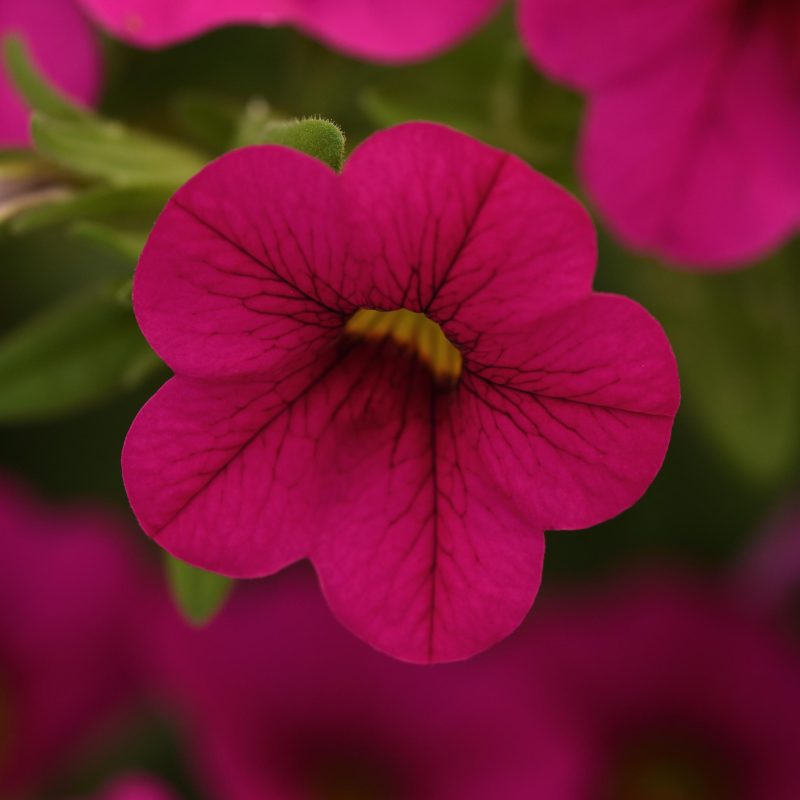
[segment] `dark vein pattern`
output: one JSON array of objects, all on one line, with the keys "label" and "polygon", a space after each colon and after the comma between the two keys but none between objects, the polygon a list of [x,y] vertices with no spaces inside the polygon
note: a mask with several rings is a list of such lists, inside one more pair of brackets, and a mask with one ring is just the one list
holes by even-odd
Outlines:
[{"label": "dark vein pattern", "polygon": [[[656,473],[664,456],[679,396],[674,360],[661,328],[642,308],[624,298],[590,294],[596,243],[588,216],[567,194],[517,160],[439,126],[415,124],[380,133],[358,148],[340,177],[305,156],[280,148],[253,148],[232,153],[205,170],[177,194],[158,223],[137,270],[134,293],[136,315],[151,343],[177,373],[135,419],[122,461],[128,495],[144,529],[166,549],[193,563],[234,576],[265,576],[304,556],[313,560],[330,605],[345,625],[378,648],[409,661],[457,660],[483,649],[514,629],[531,605],[540,581],[545,529],[583,527],[604,520],[636,501]],[[413,350],[392,340],[345,335],[345,326],[357,309],[426,313],[461,351],[464,368],[457,385],[443,384]]]}]

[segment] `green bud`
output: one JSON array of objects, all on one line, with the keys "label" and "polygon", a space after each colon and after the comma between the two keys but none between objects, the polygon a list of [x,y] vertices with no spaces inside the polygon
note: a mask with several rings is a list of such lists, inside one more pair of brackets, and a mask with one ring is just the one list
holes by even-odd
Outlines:
[{"label": "green bud", "polygon": [[262,138],[262,143],[283,145],[303,152],[324,162],[337,172],[341,170],[345,159],[345,137],[341,129],[333,122],[317,118],[308,118],[287,122],[271,122],[265,127]]}]

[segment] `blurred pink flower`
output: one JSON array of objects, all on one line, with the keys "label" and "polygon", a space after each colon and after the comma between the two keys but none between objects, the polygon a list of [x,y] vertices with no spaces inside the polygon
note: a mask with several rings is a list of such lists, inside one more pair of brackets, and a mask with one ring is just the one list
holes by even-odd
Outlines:
[{"label": "blurred pink flower", "polygon": [[[0,6],[0,40],[7,35],[16,34],[21,36],[31,49],[34,59],[47,76],[61,89],[79,101],[91,104],[97,99],[101,85],[102,65],[99,45],[89,24],[78,7],[76,0],[4,0]],[[10,83],[0,60],[0,147],[23,146],[29,144],[29,110]]]},{"label": "blurred pink flower", "polygon": [[516,655],[524,670],[532,663],[538,667],[537,678],[568,707],[575,725],[574,735],[584,737],[589,755],[580,770],[584,781],[576,796],[559,795],[559,799],[612,798],[659,800],[677,798],[723,798],[727,800],[793,800],[800,797],[800,764],[797,753],[800,713],[800,662],[780,636],[745,612],[724,587],[701,585],[700,579],[644,572],[633,579],[617,581],[613,587],[564,598],[562,604],[541,612],[526,630],[509,644],[522,648]]},{"label": "blurred pink flower", "polygon": [[49,509],[5,478],[0,483],[0,646],[0,796],[6,797],[45,780],[115,722],[137,695],[139,680],[134,667],[137,652],[135,620],[147,603],[135,553],[131,553],[118,526],[93,510]]},{"label": "blurred pink flower", "polygon": [[756,538],[739,565],[734,579],[743,599],[751,609],[776,619],[785,618],[790,627],[799,625],[800,619],[791,619],[800,609],[800,500],[795,498],[779,509],[757,534]]},{"label": "blurred pink flower", "polygon": [[548,73],[587,94],[589,99],[580,164],[587,187],[617,234],[632,245],[680,263],[716,268],[741,264],[761,256],[800,228],[800,29],[800,5],[794,0],[532,0],[521,0],[520,25],[532,58]]},{"label": "blurred pink flower", "polygon": [[358,147],[339,176],[311,157],[273,145],[235,151],[206,168],[175,195],[156,224],[135,274],[133,309],[152,347],[177,373],[139,413],[124,444],[123,472],[130,501],[145,531],[174,555],[198,566],[239,577],[264,576],[306,556],[315,563],[330,605],[345,625],[379,649],[409,661],[430,662],[464,659],[506,636],[527,613],[539,585],[545,530],[590,527],[624,510],[640,497],[662,464],[678,402],[678,382],[673,354],[660,326],[638,305],[623,297],[591,293],[596,238],[588,216],[574,198],[515,158],[441,126],[414,123],[377,134]]},{"label": "blurred pink flower", "polygon": [[310,798],[379,798],[386,800],[485,800],[489,798],[563,798],[572,794],[575,748],[551,708],[544,684],[533,714],[520,700],[519,686],[509,682],[504,662],[483,657],[469,663],[428,668],[401,664],[382,656],[346,634],[332,619],[309,573],[296,568],[267,584],[240,586],[228,606],[206,629],[199,630],[171,621],[162,625],[161,663],[158,674],[183,727],[198,780],[210,798],[245,800],[306,800]]},{"label": "blurred pink flower", "polygon": [[196,36],[210,29],[232,24],[275,25],[289,24],[343,52],[360,57],[388,62],[399,62],[429,57],[445,49],[477,28],[499,7],[501,0],[406,0],[400,3],[383,0],[225,0],[169,0],[80,0],[88,12],[113,34],[135,45],[150,47],[159,47]]}]

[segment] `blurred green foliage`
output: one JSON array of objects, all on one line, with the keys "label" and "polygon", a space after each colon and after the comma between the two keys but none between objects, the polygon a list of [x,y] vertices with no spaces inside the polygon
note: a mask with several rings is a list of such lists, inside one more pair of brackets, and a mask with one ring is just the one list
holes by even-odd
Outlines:
[{"label": "blurred green foliage", "polygon": [[149,375],[160,368],[161,364],[140,333],[128,303],[120,298],[120,285],[108,284],[98,289],[91,289],[51,307],[31,320],[17,327],[0,341],[0,423],[17,422],[64,414],[139,384]]}]

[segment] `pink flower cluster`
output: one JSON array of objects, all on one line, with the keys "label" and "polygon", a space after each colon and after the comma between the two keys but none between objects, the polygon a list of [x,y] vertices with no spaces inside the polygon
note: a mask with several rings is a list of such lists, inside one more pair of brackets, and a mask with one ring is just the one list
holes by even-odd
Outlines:
[{"label": "pink flower cluster", "polygon": [[0,618],[0,797],[15,797],[34,784],[40,784],[76,757],[89,742],[125,722],[142,694],[142,652],[145,648],[140,622],[148,618],[153,594],[150,575],[131,546],[127,530],[104,514],[90,508],[49,509],[13,482],[5,478],[0,481]]},{"label": "pink flower cluster", "polygon": [[166,3],[161,0],[77,0],[96,21],[114,35],[135,45],[147,47],[160,47],[187,39],[214,28],[229,25],[291,25],[341,51],[355,56],[388,62],[400,62],[427,57],[448,47],[482,24],[500,5],[500,0],[406,0],[402,4],[385,0],[228,0],[222,3],[211,0],[172,0]]},{"label": "pink flower cluster", "polygon": [[[797,651],[721,586],[704,586],[688,575],[647,571],[586,592],[551,598],[539,615],[502,646],[468,663],[429,669],[401,664],[377,653],[346,634],[328,612],[309,571],[299,567],[269,582],[241,586],[221,614],[205,629],[191,628],[178,616],[130,550],[118,527],[94,512],[47,510],[7,481],[0,492],[0,544],[14,559],[2,561],[0,634],[0,693],[5,711],[0,723],[0,792],[5,796],[38,796],[46,781],[53,786],[99,742],[119,732],[121,710],[148,697],[173,717],[197,787],[207,800],[330,797],[388,797],[406,800],[522,798],[657,797],[668,787],[679,797],[736,797],[745,800],[794,800],[800,792],[796,737],[800,705]],[[168,800],[178,795],[131,762],[94,800]]]},{"label": "pink flower cluster", "polygon": [[[148,342],[175,374],[139,412],[125,441],[121,466],[131,507],[144,531],[174,557],[233,578],[275,578],[238,586],[230,602],[207,628],[189,627],[117,522],[94,509],[49,507],[6,478],[0,486],[0,797],[50,796],[103,740],[114,741],[137,713],[155,702],[168,711],[205,799],[383,797],[395,800],[711,797],[790,800],[800,797],[798,652],[777,622],[798,586],[797,517],[792,512],[734,580],[708,585],[689,575],[650,570],[580,594],[557,592],[523,625],[541,583],[546,531],[588,528],[621,513],[641,497],[661,468],[680,400],[676,362],[660,324],[631,299],[592,291],[598,245],[590,217],[575,199],[521,160],[440,125],[419,122],[381,131],[357,146],[340,173],[295,150],[276,145],[236,149],[206,167],[172,197],[153,228],[133,279],[133,311]],[[578,161],[582,181],[611,229],[629,246],[677,263],[715,270],[750,263],[800,230],[800,4],[781,0],[519,0],[518,23],[529,55],[547,74],[586,95],[587,109]],[[102,64],[95,26],[131,44],[160,48],[226,24],[289,25],[349,55],[393,63],[429,57],[462,39],[492,16],[500,0],[6,0],[0,7],[0,35],[21,34],[45,73],[75,100],[93,105],[101,94]],[[177,791],[134,762],[101,777],[93,800],[173,800]],[[0,72],[0,145],[28,145],[28,111]]]},{"label": "pink flower cluster", "polygon": [[[800,87],[800,7],[785,0],[628,0],[519,0],[520,29],[533,61],[554,77],[588,95],[588,112],[579,162],[586,186],[613,230],[628,244],[676,262],[714,269],[751,262],[800,228]],[[228,24],[291,24],[348,54],[385,61],[401,61],[431,56],[456,42],[489,18],[500,0],[415,0],[401,4],[372,0],[235,0],[221,4],[200,0],[46,0],[7,0],[0,16],[0,32],[17,31],[27,35],[42,66],[65,90],[88,102],[96,97],[99,80],[99,55],[82,12],[116,36],[142,47],[164,46]],[[19,144],[27,140],[25,114],[18,99],[0,75],[0,142]]]}]

